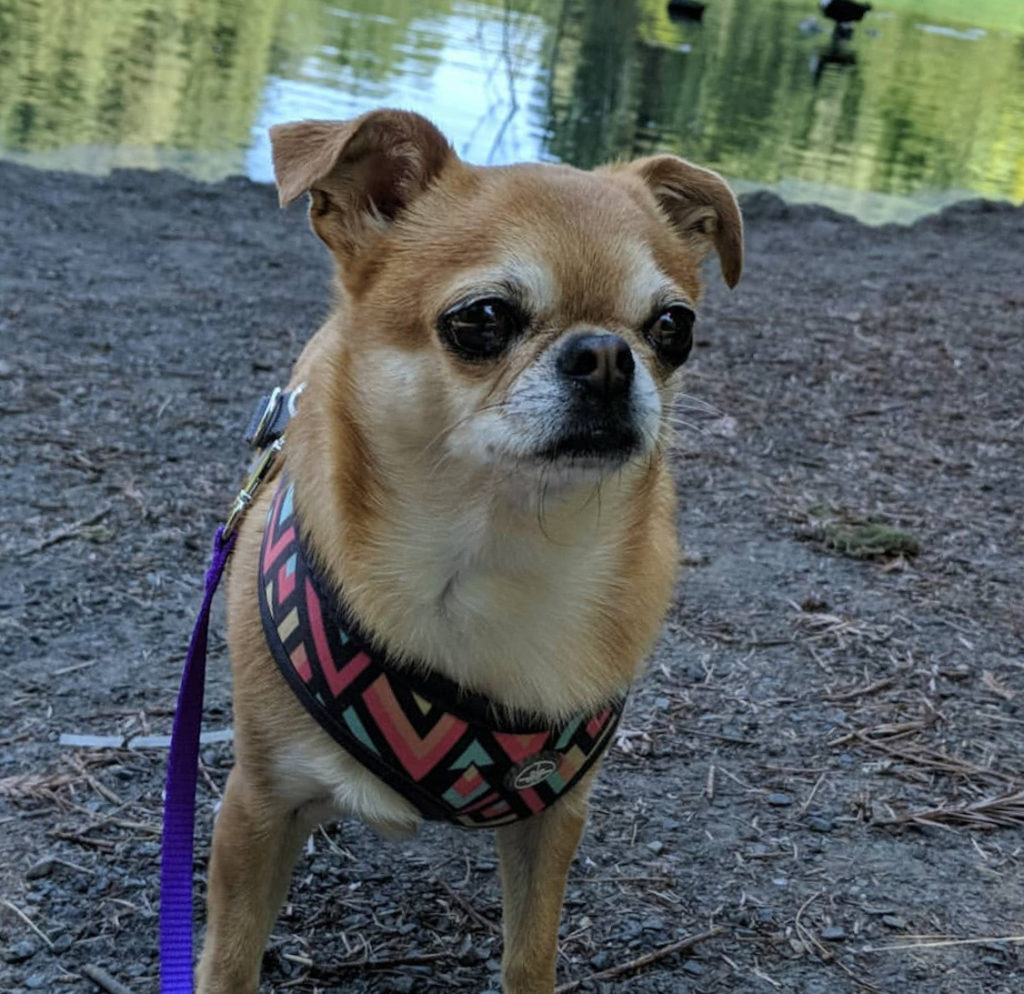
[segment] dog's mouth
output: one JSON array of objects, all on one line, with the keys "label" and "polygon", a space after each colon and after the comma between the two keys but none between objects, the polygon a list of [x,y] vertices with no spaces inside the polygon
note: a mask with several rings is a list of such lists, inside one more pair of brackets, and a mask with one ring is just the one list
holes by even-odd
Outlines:
[{"label": "dog's mouth", "polygon": [[603,464],[624,462],[641,451],[641,436],[630,423],[603,421],[582,425],[574,424],[563,434],[551,441],[535,452],[536,458],[549,463],[573,463]]}]

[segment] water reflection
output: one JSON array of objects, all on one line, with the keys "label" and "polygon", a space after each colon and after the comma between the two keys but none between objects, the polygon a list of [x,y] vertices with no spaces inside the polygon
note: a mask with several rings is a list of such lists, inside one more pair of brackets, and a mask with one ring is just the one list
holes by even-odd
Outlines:
[{"label": "water reflection", "polygon": [[546,25],[527,3],[520,10],[476,3],[428,1],[418,3],[357,1],[340,8],[327,8],[320,45],[300,63],[275,66],[267,84],[246,162],[249,175],[269,180],[266,125],[299,117],[349,117],[382,103],[417,110],[434,118],[453,140],[460,155],[477,162],[506,162],[539,157],[543,151],[528,110],[533,98],[537,73],[544,60]]},{"label": "water reflection", "polygon": [[882,0],[842,49],[830,48],[830,23],[815,20],[815,0],[710,0],[702,23],[670,21],[663,0],[157,0],[0,0],[0,154],[44,165],[101,170],[113,165],[172,166],[209,179],[238,171],[269,180],[265,127],[274,121],[303,116],[347,117],[383,103],[418,109],[437,120],[465,157],[482,163],[554,158],[586,166],[615,157],[670,149],[720,169],[734,181],[773,185],[798,198],[818,198],[876,220],[919,212],[921,205],[971,192],[1024,200],[1024,6],[1013,0],[975,0],[967,22],[954,19],[964,5],[950,0]]}]

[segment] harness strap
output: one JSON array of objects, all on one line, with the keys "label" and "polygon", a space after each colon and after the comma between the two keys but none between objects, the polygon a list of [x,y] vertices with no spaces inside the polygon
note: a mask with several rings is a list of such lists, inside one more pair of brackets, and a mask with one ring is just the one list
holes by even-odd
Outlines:
[{"label": "harness strap", "polygon": [[161,870],[160,943],[162,994],[191,994],[193,987],[192,944],[192,885],[195,797],[210,610],[214,596],[235,541],[235,534],[226,535],[222,526],[215,535],[211,562],[206,574],[204,596],[186,657],[172,733],[165,792]]},{"label": "harness strap", "polygon": [[559,719],[528,713],[507,713],[489,697],[472,692],[440,674],[398,662],[359,625],[317,568],[303,541],[293,481],[280,474],[264,531],[257,589],[264,635],[278,668],[307,711],[342,748],[414,806],[424,818],[448,821],[467,828],[492,828],[536,815],[570,791],[601,757],[611,742],[625,703],[624,694],[598,708]]}]

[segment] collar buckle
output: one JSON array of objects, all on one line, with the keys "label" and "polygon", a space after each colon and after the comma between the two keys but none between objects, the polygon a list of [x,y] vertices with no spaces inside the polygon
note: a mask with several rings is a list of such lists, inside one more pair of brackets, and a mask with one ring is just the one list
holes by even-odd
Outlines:
[{"label": "collar buckle", "polygon": [[275,436],[274,431],[283,402],[284,393],[279,387],[275,387],[269,395],[262,396],[258,403],[245,435],[245,439],[252,448],[262,449],[279,437],[280,431]]}]

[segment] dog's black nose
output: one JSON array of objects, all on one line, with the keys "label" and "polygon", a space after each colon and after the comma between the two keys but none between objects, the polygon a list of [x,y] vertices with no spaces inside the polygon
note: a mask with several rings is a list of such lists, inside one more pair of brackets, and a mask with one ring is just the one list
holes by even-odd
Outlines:
[{"label": "dog's black nose", "polygon": [[627,342],[617,335],[582,333],[571,337],[564,345],[558,359],[558,367],[561,373],[575,381],[601,399],[610,399],[625,394],[629,389],[633,376],[635,364],[632,352]]}]

